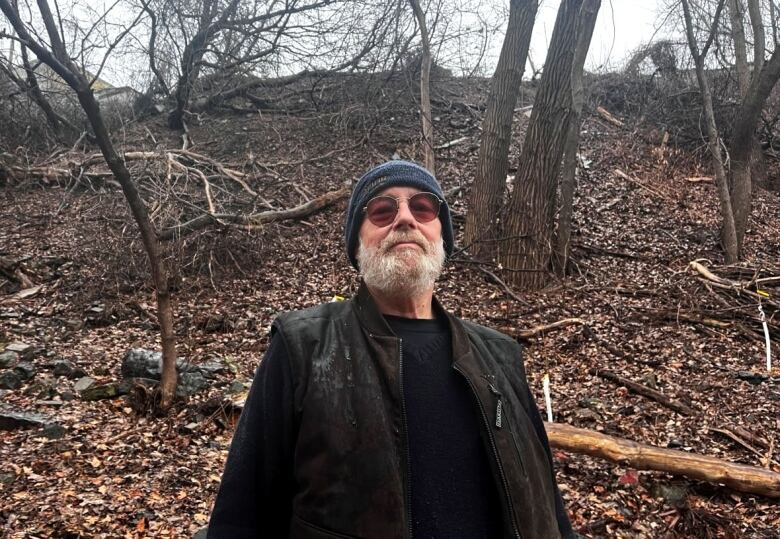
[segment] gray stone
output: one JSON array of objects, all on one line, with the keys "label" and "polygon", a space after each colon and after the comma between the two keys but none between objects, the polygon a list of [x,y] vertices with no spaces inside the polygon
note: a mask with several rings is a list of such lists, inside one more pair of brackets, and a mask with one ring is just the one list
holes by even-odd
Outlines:
[{"label": "gray stone", "polygon": [[600,415],[594,411],[588,408],[579,408],[574,411],[574,417],[579,420],[585,422],[596,422],[601,419]]},{"label": "gray stone", "polygon": [[12,371],[6,371],[0,374],[0,389],[12,390],[20,388],[22,384],[22,380],[17,374]]},{"label": "gray stone", "polygon": [[57,395],[53,382],[50,378],[44,378],[31,383],[24,391],[24,395],[31,396],[37,399],[48,400]]},{"label": "gray stone", "polygon": [[64,438],[67,432],[67,430],[62,426],[55,423],[51,423],[44,426],[42,434],[45,437],[52,440],[56,440]]},{"label": "gray stone", "polygon": [[129,384],[122,382],[114,382],[98,385],[94,385],[85,390],[80,393],[81,399],[87,401],[94,401],[115,398],[127,394],[130,388]]},{"label": "gray stone", "polygon": [[12,430],[22,428],[41,427],[50,422],[47,417],[40,414],[28,412],[5,406],[0,407],[0,430]]},{"label": "gray stone", "polygon": [[55,362],[53,371],[55,376],[64,376],[70,379],[75,379],[83,377],[87,375],[86,371],[82,368],[74,364],[68,360],[61,360],[56,362]]},{"label": "gray stone", "polygon": [[13,483],[17,477],[15,473],[11,471],[0,471],[0,484],[9,484]]},{"label": "gray stone", "polygon": [[17,363],[19,357],[18,353],[11,351],[7,350],[0,354],[0,369],[10,368]]},{"label": "gray stone", "polygon": [[21,355],[25,354],[27,352],[32,349],[31,345],[21,342],[13,342],[6,346],[4,351],[9,352],[15,352]]},{"label": "gray stone", "polygon": [[[180,358],[176,363],[178,376],[177,396],[191,396],[208,387],[210,379],[216,374],[228,371],[227,367],[219,361],[211,361],[201,365],[196,365]],[[121,367],[121,374],[124,379],[142,378],[160,381],[162,370],[162,353],[139,348],[135,348],[128,351],[124,356]]]},{"label": "gray stone", "polygon": [[208,527],[204,527],[199,530],[193,535],[192,539],[206,539],[208,534]]},{"label": "gray stone", "polygon": [[79,392],[85,391],[96,383],[96,380],[90,377],[83,377],[77,381],[74,385],[74,391]]},{"label": "gray stone", "polygon": [[248,389],[245,383],[238,380],[233,380],[230,384],[227,390],[227,394],[237,394],[242,392]]},{"label": "gray stone", "polygon": [[181,374],[180,373],[176,391],[176,395],[182,397],[188,397],[193,395],[208,387],[209,383],[205,376],[199,372],[190,372]]},{"label": "gray stone", "polygon": [[688,493],[686,485],[672,485],[661,483],[656,483],[651,486],[650,493],[657,498],[662,498],[671,505],[676,505],[684,503]]},{"label": "gray stone", "polygon": [[19,376],[23,380],[29,380],[33,378],[36,374],[36,370],[33,364],[27,361],[23,361],[14,366],[13,372]]},{"label": "gray stone", "polygon": [[11,391],[6,389],[0,389],[0,400],[4,399],[4,398],[7,394],[11,393]]}]

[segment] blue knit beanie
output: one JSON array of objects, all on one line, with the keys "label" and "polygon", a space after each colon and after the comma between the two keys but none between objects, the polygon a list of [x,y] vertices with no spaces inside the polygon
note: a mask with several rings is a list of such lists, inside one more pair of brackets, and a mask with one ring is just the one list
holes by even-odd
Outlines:
[{"label": "blue knit beanie", "polygon": [[345,239],[347,254],[352,265],[358,270],[356,255],[360,227],[364,216],[363,209],[368,201],[381,191],[393,187],[401,186],[412,187],[435,194],[444,201],[440,208],[439,217],[442,227],[442,236],[445,250],[448,256],[452,253],[454,246],[453,233],[449,208],[439,184],[435,178],[424,168],[414,163],[401,160],[393,160],[380,165],[366,173],[357,183],[352,193],[348,207],[345,228]]}]

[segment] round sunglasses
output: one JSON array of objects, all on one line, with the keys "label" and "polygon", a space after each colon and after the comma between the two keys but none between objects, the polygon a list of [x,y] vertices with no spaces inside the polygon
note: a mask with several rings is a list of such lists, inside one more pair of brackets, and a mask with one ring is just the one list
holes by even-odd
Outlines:
[{"label": "round sunglasses", "polygon": [[380,195],[369,200],[363,209],[366,217],[371,223],[378,227],[386,227],[395,221],[402,200],[406,200],[412,216],[420,223],[426,223],[435,219],[438,215],[443,201],[434,194],[429,192],[421,192],[408,197],[394,197],[386,195]]}]

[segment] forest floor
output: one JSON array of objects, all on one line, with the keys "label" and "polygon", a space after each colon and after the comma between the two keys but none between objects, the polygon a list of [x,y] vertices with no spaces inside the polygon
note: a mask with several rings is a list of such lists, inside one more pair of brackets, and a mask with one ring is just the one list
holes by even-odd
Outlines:
[{"label": "forest floor", "polygon": [[[179,354],[195,365],[218,359],[229,367],[205,390],[178,404],[167,418],[137,414],[127,397],[85,402],[72,387],[76,380],[50,372],[57,361],[67,360],[100,383],[118,380],[121,360],[129,348],[159,349],[152,292],[139,239],[120,191],[113,188],[66,189],[65,183],[32,180],[0,189],[0,256],[21,262],[35,287],[26,298],[9,280],[0,281],[0,352],[10,343],[24,343],[37,375],[14,390],[0,390],[0,405],[41,414],[62,428],[0,430],[0,538],[45,537],[188,537],[207,524],[237,416],[219,402],[238,397],[250,381],[268,343],[269,326],[278,313],[353,295],[359,282],[343,251],[344,200],[302,220],[282,221],[249,232],[236,229],[205,230],[171,247]],[[475,263],[462,251],[449,262],[436,291],[442,303],[456,315],[498,328],[523,329],[575,316],[587,322],[528,338],[525,360],[530,384],[543,411],[542,378],[550,374],[554,420],[641,442],[763,467],[780,460],[780,372],[767,377],[757,299],[731,298],[719,289],[705,286],[689,264],[695,259],[718,275],[742,281],[780,275],[780,196],[757,188],[742,264],[724,268],[717,238],[719,218],[716,189],[712,182],[688,180],[709,175],[692,152],[659,145],[628,122],[621,129],[594,115],[585,120],[581,147],[582,167],[575,204],[572,275],[537,293],[519,293],[522,303],[507,294],[483,269],[502,275],[497,267]],[[403,158],[420,159],[416,115],[390,117],[368,136],[338,115],[300,113],[295,115],[226,113],[207,117],[190,131],[194,151],[244,170],[279,208],[289,207],[338,187],[397,152]],[[656,472],[638,471],[598,459],[555,450],[558,480],[575,529],[587,537],[780,537],[780,514],[776,500]],[[437,174],[445,190],[463,187],[451,201],[457,235],[461,234],[479,141],[480,108],[439,105],[435,111],[438,142],[462,141],[438,152]],[[132,125],[122,137],[123,150],[177,148],[182,140],[165,128],[163,118]],[[697,411],[688,417],[595,375],[591,369],[604,369],[651,387]],[[767,439],[772,450],[753,451],[710,429],[737,425]],[[739,313],[721,325],[692,322],[687,313]],[[771,335],[776,363],[780,335]],[[513,144],[511,164],[517,165],[518,148]],[[777,282],[765,281],[776,299]]]}]

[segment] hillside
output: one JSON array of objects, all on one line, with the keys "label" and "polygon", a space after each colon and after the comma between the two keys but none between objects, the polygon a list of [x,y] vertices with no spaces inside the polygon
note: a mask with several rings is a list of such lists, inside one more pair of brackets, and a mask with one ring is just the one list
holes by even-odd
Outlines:
[{"label": "hillside", "polygon": [[[0,405],[42,415],[46,428],[0,430],[0,537],[188,537],[207,523],[238,413],[228,402],[241,400],[268,343],[268,330],[276,314],[354,294],[358,281],[343,252],[344,200],[302,220],[281,221],[250,231],[226,227],[198,232],[171,246],[167,260],[174,273],[179,354],[193,365],[218,364],[206,388],[178,403],[169,418],[140,415],[144,394],[88,402],[73,387],[85,375],[99,384],[119,381],[122,358],[130,348],[159,349],[153,296],[142,249],[121,192],[107,182],[65,182],[53,175],[13,180],[0,187],[0,256],[30,278],[26,287],[4,273],[0,285],[0,347],[23,342],[18,359],[29,363],[35,375],[15,389],[0,390]],[[642,442],[777,469],[780,422],[780,372],[767,376],[757,300],[706,284],[689,264],[696,260],[720,277],[743,282],[761,278],[776,306],[780,286],[780,196],[757,189],[743,264],[725,269],[718,243],[718,208],[714,183],[690,180],[710,174],[694,152],[661,145],[630,117],[618,128],[594,113],[585,120],[581,150],[583,166],[575,202],[573,275],[543,291],[511,295],[488,274],[501,271],[458,252],[448,264],[437,292],[442,303],[457,315],[497,328],[516,330],[576,317],[585,322],[526,339],[525,366],[538,403],[543,406],[542,377],[551,375],[554,420]],[[190,129],[191,150],[249,174],[255,191],[277,208],[289,208],[336,188],[396,153],[407,159],[420,159],[417,117],[406,102],[377,114],[364,110],[204,114]],[[590,457],[555,451],[558,479],[576,530],[586,537],[779,537],[780,521],[775,500],[654,472],[637,471]],[[438,143],[457,142],[438,151],[437,174],[446,192],[461,187],[451,200],[457,232],[463,227],[468,189],[474,173],[486,85],[455,81],[441,91],[434,110]],[[182,140],[158,117],[131,124],[116,137],[124,151],[178,149]],[[656,389],[697,412],[686,416],[597,376],[592,370],[607,370]],[[739,443],[711,429],[737,425],[769,440],[770,450]],[[83,160],[83,151],[65,148],[51,162]],[[517,134],[522,133],[529,88],[517,113]],[[777,311],[767,302],[766,315],[776,323]],[[780,335],[771,334],[776,364]],[[45,155],[28,157],[29,164],[45,163]],[[511,164],[516,168],[518,148],[513,144]]]}]

